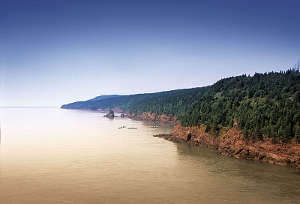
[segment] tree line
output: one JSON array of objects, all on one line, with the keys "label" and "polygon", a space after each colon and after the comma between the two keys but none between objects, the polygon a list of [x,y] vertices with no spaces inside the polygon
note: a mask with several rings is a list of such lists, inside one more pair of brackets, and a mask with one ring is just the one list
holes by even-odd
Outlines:
[{"label": "tree line", "polygon": [[248,139],[263,139],[264,136],[272,138],[276,141],[289,141],[294,140],[300,143],[300,77],[299,70],[291,69],[287,71],[277,72],[272,72],[261,74],[257,73],[252,76],[244,75],[223,79],[211,86],[207,87],[187,90],[167,95],[162,95],[130,107],[131,113],[138,113],[146,111],[161,114],[170,114],[176,116],[181,122],[183,126],[193,126],[206,125],[206,131],[217,135],[222,127],[233,127],[235,123],[243,132],[243,135]]},{"label": "tree line", "polygon": [[[206,131],[217,136],[222,128],[229,128],[237,125],[243,132],[244,137],[248,139],[262,139],[267,136],[275,141],[282,141],[286,142],[295,141],[300,142],[300,74],[298,69],[290,69],[286,71],[276,72],[272,72],[261,74],[257,73],[252,76],[244,75],[223,79],[210,86],[190,89],[177,90],[155,93],[120,96],[99,101],[92,101],[80,102],[80,108],[86,108],[91,109],[119,107],[124,110],[133,114],[148,112],[159,114],[166,114],[176,116],[181,122],[182,126],[194,126],[205,125]],[[66,104],[65,108],[72,108]]]}]

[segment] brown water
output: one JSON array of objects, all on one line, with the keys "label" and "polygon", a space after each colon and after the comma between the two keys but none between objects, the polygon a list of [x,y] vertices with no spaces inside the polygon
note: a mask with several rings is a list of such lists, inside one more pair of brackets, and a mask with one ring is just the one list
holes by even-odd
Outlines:
[{"label": "brown water", "polygon": [[[0,110],[2,130],[2,135],[0,149],[0,203],[44,204],[51,203],[256,203],[300,203],[300,174],[299,170],[251,161],[244,161],[218,155],[214,150],[189,146],[185,144],[177,144],[158,138],[151,137],[154,134],[170,132],[170,127],[151,128],[151,124],[140,121],[118,118],[111,120],[103,117],[103,114],[95,112],[71,110],[31,108],[9,108]],[[117,129],[122,125],[139,129]]]}]

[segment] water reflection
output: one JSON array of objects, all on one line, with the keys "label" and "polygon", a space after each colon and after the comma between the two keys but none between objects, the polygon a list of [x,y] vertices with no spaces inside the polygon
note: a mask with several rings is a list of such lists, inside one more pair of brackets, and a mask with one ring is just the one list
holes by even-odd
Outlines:
[{"label": "water reflection", "polygon": [[294,199],[300,201],[300,170],[292,168],[280,166],[254,161],[241,160],[218,154],[217,150],[185,144],[177,144],[177,151],[179,159],[184,160],[192,160],[196,162],[210,174],[210,176],[217,177],[221,179],[226,179],[232,183],[237,182],[237,183],[241,182],[247,184],[240,187],[239,192],[263,192],[267,195],[276,198],[280,200],[285,199],[292,201]]}]

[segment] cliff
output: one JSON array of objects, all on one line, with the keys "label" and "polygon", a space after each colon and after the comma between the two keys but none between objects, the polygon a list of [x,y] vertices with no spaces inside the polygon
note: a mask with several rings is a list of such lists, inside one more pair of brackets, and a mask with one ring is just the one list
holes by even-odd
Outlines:
[{"label": "cliff", "polygon": [[231,128],[222,128],[218,136],[213,135],[210,133],[205,132],[205,126],[203,125],[191,127],[184,127],[174,116],[168,115],[159,115],[152,113],[145,112],[141,114],[132,114],[128,116],[133,119],[171,123],[175,126],[170,134],[153,135],[156,137],[160,137],[175,142],[185,142],[190,144],[209,147],[218,149],[221,154],[234,157],[240,159],[255,160],[283,166],[288,166],[296,168],[300,168],[300,144],[279,142],[276,143],[270,138],[265,137],[261,140],[246,140],[242,132],[238,129],[237,125]]},{"label": "cliff", "polygon": [[167,139],[171,141],[180,142],[186,142],[191,144],[205,146],[218,149],[221,154],[238,158],[261,161],[279,165],[300,168],[300,144],[296,144],[280,143],[274,144],[271,139],[265,137],[262,141],[246,140],[241,131],[234,127],[223,131],[220,136],[216,137],[205,132],[205,126],[191,127],[183,127],[177,122],[171,134],[156,135],[156,137],[161,137]]}]

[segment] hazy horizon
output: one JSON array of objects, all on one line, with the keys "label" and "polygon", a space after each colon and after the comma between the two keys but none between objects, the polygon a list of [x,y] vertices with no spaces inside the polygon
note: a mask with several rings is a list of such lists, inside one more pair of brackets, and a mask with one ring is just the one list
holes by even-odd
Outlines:
[{"label": "hazy horizon", "polygon": [[2,29],[0,36],[0,106],[56,106],[80,100],[86,100],[99,95],[116,94],[137,94],[206,86],[211,85],[222,78],[244,74],[265,73],[263,72],[286,70],[292,66],[299,60],[300,46],[300,2],[295,0],[282,1],[239,1],[235,0],[225,1],[126,1],[32,1],[12,0],[14,1],[3,1],[0,10],[0,24]]}]

